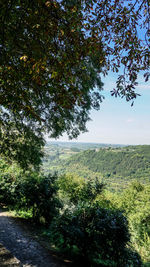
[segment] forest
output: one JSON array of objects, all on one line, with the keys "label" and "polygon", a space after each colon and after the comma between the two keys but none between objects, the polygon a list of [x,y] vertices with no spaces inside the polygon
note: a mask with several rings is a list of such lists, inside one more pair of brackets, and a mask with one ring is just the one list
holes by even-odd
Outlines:
[{"label": "forest", "polygon": [[71,139],[75,139],[82,133],[87,133],[87,123],[90,119],[91,110],[98,111],[104,99],[103,90],[103,80],[111,71],[116,79],[116,84],[108,89],[111,97],[122,98],[133,106],[136,98],[140,97],[137,88],[140,74],[143,78],[143,83],[148,82],[150,76],[149,69],[150,20],[148,0],[135,0],[131,1],[113,0],[22,0],[0,0],[0,156],[0,206],[14,211],[16,215],[26,219],[38,229],[40,234],[48,240],[49,248],[73,266],[110,266],[123,267],[150,266],[150,215],[149,152],[149,146],[132,146],[126,147],[118,145],[86,144],[74,145],[46,144],[46,137],[57,139],[65,134]]},{"label": "forest", "polygon": [[52,173],[57,171],[59,174],[68,173],[74,173],[84,178],[94,178],[98,177],[103,181],[110,190],[114,190],[116,191],[121,190],[127,186],[131,181],[137,180],[144,184],[149,183],[150,179],[149,175],[150,173],[150,145],[136,146],[130,146],[103,144],[71,143],[67,146],[64,142],[55,144],[56,143],[51,142],[46,144],[45,151],[45,156],[43,159],[43,171],[46,173],[50,171]]}]

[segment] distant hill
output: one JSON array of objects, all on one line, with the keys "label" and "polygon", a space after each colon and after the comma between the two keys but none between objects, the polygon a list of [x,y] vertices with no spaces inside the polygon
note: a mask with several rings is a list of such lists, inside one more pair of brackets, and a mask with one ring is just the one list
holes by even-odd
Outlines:
[{"label": "distant hill", "polygon": [[107,146],[102,147],[96,146],[87,150],[80,150],[79,147],[70,147],[65,156],[65,150],[63,150],[64,156],[61,155],[54,160],[53,162],[49,163],[50,169],[52,171],[57,171],[60,173],[64,173],[68,172],[71,173],[75,173],[85,178],[88,177],[93,177],[97,176],[102,178],[110,187],[125,187],[128,182],[134,179],[138,179],[143,183],[150,183],[150,145],[137,146],[117,147]]},{"label": "distant hill", "polygon": [[66,161],[65,165],[70,165],[79,163],[89,168],[90,171],[103,173],[108,176],[115,174],[125,176],[130,176],[140,171],[142,171],[150,169],[150,146],[135,146],[133,147],[129,147],[118,149],[117,148],[113,149],[111,148],[107,149],[103,149],[89,150],[76,154]]},{"label": "distant hill", "polygon": [[68,141],[70,142],[53,141],[49,141],[46,143],[46,147],[57,146],[55,147],[68,148],[74,148],[74,147],[83,150],[81,149],[85,150],[93,148],[97,148],[110,147],[125,147],[125,145],[119,144],[114,144],[98,143],[93,143],[87,142],[89,143],[83,142],[72,142]]}]

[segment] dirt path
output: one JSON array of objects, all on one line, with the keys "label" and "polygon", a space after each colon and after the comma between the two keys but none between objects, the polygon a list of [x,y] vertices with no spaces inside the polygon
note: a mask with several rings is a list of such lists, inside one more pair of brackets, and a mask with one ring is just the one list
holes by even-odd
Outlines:
[{"label": "dirt path", "polygon": [[6,247],[21,263],[23,267],[65,267],[65,265],[60,263],[60,262],[55,259],[50,255],[49,251],[42,247],[37,241],[33,239],[31,235],[25,231],[21,225],[17,223],[14,219],[10,217],[8,213],[0,209],[0,243],[2,243],[4,247]]}]

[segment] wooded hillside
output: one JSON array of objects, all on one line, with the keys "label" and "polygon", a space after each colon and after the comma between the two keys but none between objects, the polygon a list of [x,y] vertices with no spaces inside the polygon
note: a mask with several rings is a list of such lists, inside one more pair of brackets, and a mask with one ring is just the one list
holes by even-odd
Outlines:
[{"label": "wooded hillside", "polygon": [[116,147],[108,147],[89,149],[84,151],[73,153],[71,155],[71,148],[69,157],[69,149],[67,152],[63,151],[63,156],[61,150],[53,159],[47,155],[47,163],[43,165],[50,170],[56,170],[60,173],[64,173],[68,172],[71,173],[75,173],[85,178],[90,177],[100,177],[107,184],[113,183],[112,187],[116,186],[117,184],[122,187],[125,187],[125,184],[129,181],[136,179],[143,183],[146,183],[150,181],[150,146],[146,145],[141,146]]}]

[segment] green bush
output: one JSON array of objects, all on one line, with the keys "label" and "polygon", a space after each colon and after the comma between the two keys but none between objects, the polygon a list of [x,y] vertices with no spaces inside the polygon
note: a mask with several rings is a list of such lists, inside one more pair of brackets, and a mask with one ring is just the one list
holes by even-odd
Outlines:
[{"label": "green bush", "polygon": [[120,193],[120,198],[118,198],[118,206],[116,201],[116,208],[117,206],[121,209],[124,210],[124,213],[128,220],[129,224],[129,229],[131,234],[131,238],[132,246],[136,248],[136,249],[140,254],[144,262],[150,262],[150,186],[146,185],[141,185],[138,181],[134,181],[121,195]]},{"label": "green bush", "polygon": [[15,164],[13,165],[8,164],[7,162],[1,159],[0,160],[0,202],[5,204],[8,205],[13,205],[17,202],[16,197],[16,189],[18,184],[17,180],[20,179],[22,179],[23,176],[21,171]]},{"label": "green bush", "polygon": [[25,172],[25,173],[16,166],[10,167],[6,164],[5,166],[1,161],[0,168],[1,166],[0,185],[0,201],[3,203],[16,210],[29,211],[32,215],[33,220],[37,222],[42,222],[46,224],[49,224],[54,216],[58,215],[58,211],[61,206],[60,202],[57,197],[57,186],[56,184],[57,176],[50,176],[52,175],[45,176],[41,174],[31,171]]},{"label": "green bush", "polygon": [[8,205],[13,205],[15,203],[14,199],[14,195],[13,197],[16,188],[16,184],[15,183],[12,179],[10,175],[6,174],[2,177],[0,177],[0,202],[5,204]]},{"label": "green bush", "polygon": [[80,202],[89,202],[87,201],[93,202],[99,194],[101,194],[103,190],[104,186],[104,184],[97,178],[89,179],[84,179],[76,175],[69,174],[65,174],[67,175],[60,176],[58,181],[58,185],[60,194],[60,196],[62,199],[67,198],[69,203],[75,205],[76,205]]},{"label": "green bush", "polygon": [[58,211],[61,206],[60,202],[56,196],[57,192],[57,187],[55,181],[58,178],[55,176],[50,176],[52,175],[45,176],[41,176],[29,175],[31,176],[27,177],[19,183],[17,190],[17,192],[19,195],[19,201],[16,205],[17,210],[18,209],[23,209],[25,210],[32,209],[32,215],[33,219],[37,222],[45,222],[43,223],[48,224],[51,222],[52,218],[58,214]]},{"label": "green bush", "polygon": [[121,267],[130,266],[140,266],[140,259],[136,253],[132,253],[127,250],[126,246],[130,240],[130,236],[128,230],[128,226],[127,221],[120,211],[109,210],[102,208],[96,203],[92,205],[86,204],[77,207],[71,211],[68,209],[52,224],[51,228],[52,236],[52,240],[59,249],[68,255],[75,256],[81,259],[82,257],[86,262],[86,266],[123,266]]}]

